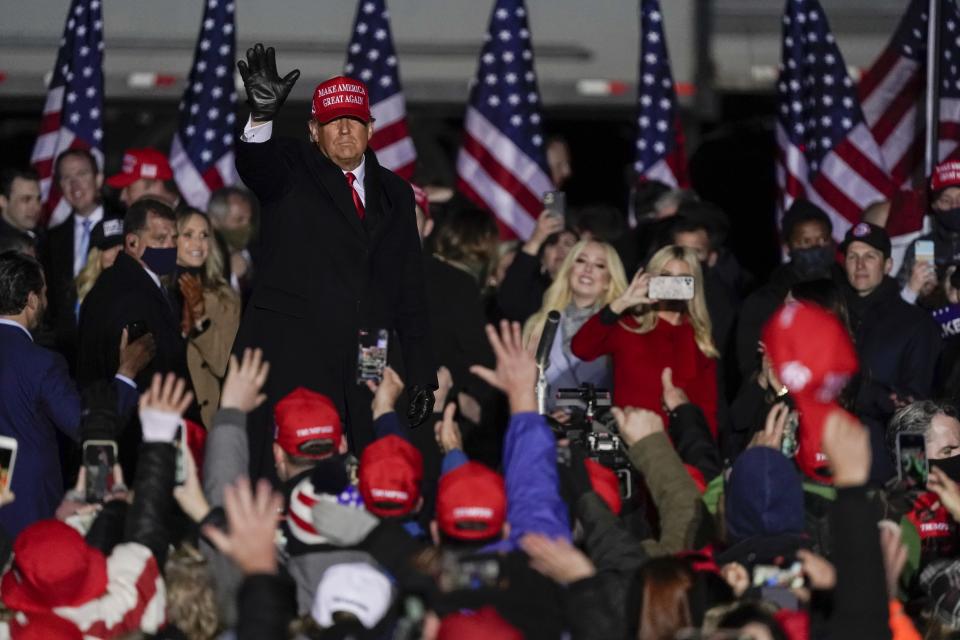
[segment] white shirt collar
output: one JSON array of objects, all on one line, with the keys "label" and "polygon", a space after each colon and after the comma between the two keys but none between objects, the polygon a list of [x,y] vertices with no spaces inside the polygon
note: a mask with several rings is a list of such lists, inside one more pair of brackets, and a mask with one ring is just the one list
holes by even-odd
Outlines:
[{"label": "white shirt collar", "polygon": [[6,325],[16,327],[23,331],[29,338],[33,341],[32,335],[28,329],[21,324],[17,322],[12,320],[4,319],[0,318],[0,325]]},{"label": "white shirt collar", "polygon": [[162,288],[162,286],[158,275],[144,265],[141,265],[149,277],[153,280],[157,287]]},{"label": "white shirt collar", "polygon": [[81,216],[75,212],[74,214],[75,226],[78,229],[82,228],[84,220],[90,220],[90,224],[91,228],[103,219],[104,215],[104,211],[102,205],[98,205],[89,215],[85,217]]},{"label": "white shirt collar", "polygon": [[361,158],[361,163],[354,169],[350,171],[342,170],[343,174],[351,173],[355,176],[356,180],[360,187],[364,184],[365,172],[365,154]]}]

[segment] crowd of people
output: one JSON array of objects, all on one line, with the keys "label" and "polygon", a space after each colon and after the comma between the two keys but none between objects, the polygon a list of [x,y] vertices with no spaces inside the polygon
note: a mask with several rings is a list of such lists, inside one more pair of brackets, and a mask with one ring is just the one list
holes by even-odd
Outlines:
[{"label": "crowd of people", "polygon": [[[44,228],[38,175],[29,170],[4,170],[0,184],[0,588],[0,638],[455,638],[690,639],[960,638],[960,298],[960,161],[940,164],[923,195],[930,233],[902,247],[890,242],[899,202],[876,204],[835,243],[832,219],[811,201],[795,200],[781,220],[785,262],[770,274],[748,273],[725,244],[733,226],[726,212],[688,192],[653,183],[638,184],[629,213],[588,203],[540,216],[529,239],[502,242],[492,216],[446,188],[410,185],[380,166],[366,144],[373,125],[362,82],[336,77],[316,89],[306,141],[274,138],[271,124],[298,74],[278,75],[274,51],[256,46],[239,65],[251,110],[238,141],[237,166],[247,187],[223,187],[202,211],[183,202],[166,156],[154,149],[128,149],[120,173],[105,179],[93,154],[72,148],[55,159],[55,183],[73,212],[59,227]],[[554,180],[559,188],[576,168],[562,139],[556,139]],[[387,341],[375,376],[358,341],[371,332]]]}]

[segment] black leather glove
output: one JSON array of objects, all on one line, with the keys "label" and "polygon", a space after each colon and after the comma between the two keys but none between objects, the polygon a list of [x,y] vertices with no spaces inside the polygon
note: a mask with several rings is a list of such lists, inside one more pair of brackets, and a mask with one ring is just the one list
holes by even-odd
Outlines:
[{"label": "black leather glove", "polygon": [[265,48],[258,42],[252,49],[248,49],[246,53],[247,60],[238,61],[237,66],[244,84],[251,113],[253,120],[263,122],[274,119],[300,75],[300,71],[295,69],[281,79],[277,71],[274,47]]},{"label": "black leather glove", "polygon": [[116,412],[117,402],[117,395],[112,383],[104,381],[98,381],[85,389],[82,395],[82,401],[83,409],[81,417],[81,442],[92,440],[105,440],[116,441],[119,436],[119,417]]},{"label": "black leather glove", "polygon": [[411,427],[416,427],[421,424],[432,414],[435,402],[433,390],[427,387],[420,385],[412,385],[410,393],[410,403],[408,408],[407,417]]}]

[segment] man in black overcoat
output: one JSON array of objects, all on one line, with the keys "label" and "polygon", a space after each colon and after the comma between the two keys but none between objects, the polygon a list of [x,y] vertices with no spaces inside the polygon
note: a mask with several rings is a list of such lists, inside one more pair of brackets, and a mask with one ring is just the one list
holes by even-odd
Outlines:
[{"label": "man in black overcoat", "polygon": [[241,178],[262,203],[261,245],[263,253],[254,290],[244,313],[234,347],[237,354],[247,347],[261,347],[272,368],[265,390],[269,400],[249,418],[252,477],[272,476],[273,404],[299,385],[329,395],[343,415],[352,449],[357,455],[373,438],[369,391],[357,382],[358,330],[383,328],[390,332],[390,360],[401,371],[408,390],[410,423],[416,427],[432,413],[437,374],[430,348],[420,246],[416,224],[413,193],[408,183],[380,165],[367,144],[373,129],[366,86],[360,81],[338,76],[316,87],[306,141],[273,137],[272,122],[299,75],[299,70],[279,77],[273,49],[257,44],[238,64],[252,112],[236,148],[236,165]]}]

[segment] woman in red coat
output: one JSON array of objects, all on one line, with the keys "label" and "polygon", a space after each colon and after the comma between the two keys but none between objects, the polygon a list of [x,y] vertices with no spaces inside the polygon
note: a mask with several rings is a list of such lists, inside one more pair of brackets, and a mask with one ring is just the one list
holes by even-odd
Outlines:
[{"label": "woman in red coat", "polygon": [[[702,273],[695,252],[678,246],[668,246],[661,249],[650,259],[645,270],[639,270],[626,291],[586,322],[573,339],[571,349],[576,356],[587,361],[610,354],[613,364],[613,399],[616,406],[642,408],[657,412],[667,421],[662,403],[664,368],[672,369],[673,384],[686,392],[690,400],[702,409],[715,437],[717,429],[717,381],[716,360],[719,355],[711,337],[711,325],[705,302]],[[653,300],[648,295],[650,279],[655,276],[694,276],[694,297],[690,300]]]}]

